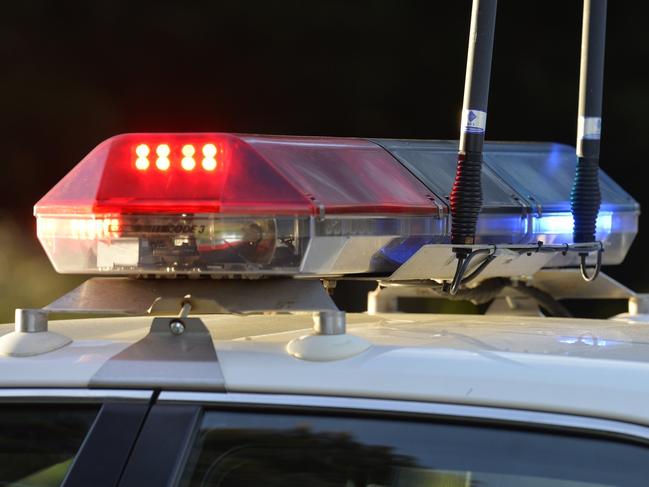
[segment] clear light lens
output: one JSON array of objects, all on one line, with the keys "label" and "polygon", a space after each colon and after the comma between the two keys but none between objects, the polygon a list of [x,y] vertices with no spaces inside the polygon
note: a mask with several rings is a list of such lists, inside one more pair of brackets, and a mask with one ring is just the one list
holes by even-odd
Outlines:
[{"label": "clear light lens", "polygon": [[38,223],[37,231],[39,238],[46,238],[50,239],[63,235],[67,238],[73,240],[90,240],[119,238],[121,231],[121,224],[120,219],[114,216],[103,216],[87,215],[62,219],[48,219]]},{"label": "clear light lens", "polygon": [[160,215],[122,215],[118,218],[110,215],[73,215],[66,217],[38,217],[37,222],[38,236],[59,272],[80,273],[96,272],[122,274],[218,274],[229,273],[252,274],[293,274],[298,272],[308,241],[308,219],[277,218],[221,218],[212,216]]},{"label": "clear light lens", "polygon": [[392,272],[396,266],[381,253],[381,249],[403,240],[403,235],[411,235],[417,241],[417,247],[440,238],[446,221],[433,217],[358,217],[330,218],[320,221],[308,216],[234,216],[230,217],[213,214],[97,215],[45,215],[37,217],[38,237],[58,271],[66,273],[97,273],[143,275],[217,275],[229,277],[243,275],[337,275],[349,273]]}]

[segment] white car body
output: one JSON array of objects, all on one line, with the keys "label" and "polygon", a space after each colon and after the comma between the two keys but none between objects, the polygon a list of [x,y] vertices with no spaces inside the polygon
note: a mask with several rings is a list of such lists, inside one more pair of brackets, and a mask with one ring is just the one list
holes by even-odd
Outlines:
[{"label": "white car body", "polygon": [[[590,418],[598,418],[649,426],[649,328],[648,324],[609,320],[561,319],[500,316],[396,314],[379,315],[349,314],[347,334],[366,339],[371,345],[369,349],[344,359],[323,361],[302,360],[287,353],[287,345],[291,340],[311,333],[311,318],[305,315],[234,316],[218,315],[201,317],[211,334],[224,386],[215,391],[191,361],[191,352],[187,353],[187,364],[174,359],[156,358],[161,374],[155,385],[167,393],[182,391],[336,397],[462,405],[565,414]],[[51,321],[49,329],[73,338],[72,344],[55,351],[29,357],[0,357],[0,386],[5,390],[47,388],[102,389],[93,381],[101,367],[148,335],[152,317]],[[137,360],[127,364],[129,374],[110,378],[110,389],[138,390],[147,389],[147,374],[152,373]],[[170,371],[181,371],[180,378],[165,386],[164,375]],[[12,331],[12,325],[1,325],[0,334]]]}]

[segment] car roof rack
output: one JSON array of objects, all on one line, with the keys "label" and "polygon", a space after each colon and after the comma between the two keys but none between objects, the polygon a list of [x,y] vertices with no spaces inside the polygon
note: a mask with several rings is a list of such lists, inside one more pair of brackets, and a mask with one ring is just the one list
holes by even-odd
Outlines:
[{"label": "car roof rack", "polygon": [[245,280],[185,279],[135,279],[123,277],[93,277],[42,309],[50,313],[73,313],[127,315],[177,315],[188,305],[192,314],[242,314],[282,312],[293,313],[328,311],[338,311],[337,307],[319,280],[285,278]]},{"label": "car roof rack", "polygon": [[[163,320],[168,328],[168,336],[183,336],[187,328],[187,323],[201,320],[194,317],[190,318],[190,314],[236,314],[285,313],[313,315],[313,334],[291,341],[287,347],[287,352],[298,358],[317,361],[338,359],[355,355],[369,348],[370,344],[363,339],[346,334],[346,313],[337,308],[323,283],[319,280],[285,278],[249,280],[177,279],[136,279],[117,277],[94,277],[41,309],[16,309],[15,331],[0,337],[0,354],[17,357],[38,355],[62,348],[73,341],[68,337],[48,330],[48,314],[147,315],[167,315]],[[161,330],[160,319],[154,318],[150,333],[160,338]]]}]

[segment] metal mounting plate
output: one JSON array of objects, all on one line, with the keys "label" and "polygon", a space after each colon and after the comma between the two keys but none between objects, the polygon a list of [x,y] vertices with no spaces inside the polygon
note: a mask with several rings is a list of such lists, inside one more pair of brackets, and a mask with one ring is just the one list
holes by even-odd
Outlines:
[{"label": "metal mounting plate", "polygon": [[[175,318],[155,318],[152,323],[150,332],[146,337],[127,348],[113,357],[100,368],[90,381],[90,387],[127,387],[140,388],[163,387],[170,389],[189,389],[224,390],[224,380],[210,333],[201,320],[197,318],[186,318],[179,320]],[[170,323],[181,320],[184,330],[177,335],[170,330]]]},{"label": "metal mounting plate", "polygon": [[623,285],[604,273],[600,273],[597,279],[591,282],[586,282],[581,276],[578,269],[563,268],[561,269],[544,269],[538,272],[533,276],[531,284],[548,293],[556,299],[628,299],[636,296],[635,292]]},{"label": "metal mounting plate", "polygon": [[[649,299],[644,295],[636,293],[603,272],[599,274],[598,278],[591,282],[584,281],[580,274],[578,269],[572,268],[564,269],[543,269],[534,274],[529,284],[551,295],[556,299],[629,299],[631,314],[636,315],[649,310]],[[439,292],[422,282],[417,284],[407,284],[396,286],[380,287],[368,294],[368,314],[399,312],[398,298],[439,298],[443,297]],[[490,307],[488,313],[523,315],[536,314],[538,307],[527,295],[520,293],[516,288],[505,287]]]},{"label": "metal mounting plate", "polygon": [[[472,246],[437,244],[423,245],[416,253],[392,274],[387,280],[394,281],[402,281],[424,279],[449,280],[453,278],[457,267],[457,259],[452,249],[459,247],[465,247],[473,250],[486,249],[494,249],[495,258],[480,275],[479,280],[494,277],[512,277],[532,275],[544,266],[555,254],[551,253],[535,252],[534,246],[530,246],[530,254],[516,252],[492,245],[476,245]],[[483,258],[476,258],[473,267],[468,269],[468,273],[481,262]]]},{"label": "metal mounting plate", "polygon": [[157,315],[177,315],[185,303],[191,303],[191,314],[245,314],[269,312],[308,312],[334,310],[338,309],[319,280],[303,280],[283,278],[261,280],[161,279],[103,278],[97,277],[88,280],[75,289],[43,308],[52,313],[84,313],[138,315],[150,314]]}]

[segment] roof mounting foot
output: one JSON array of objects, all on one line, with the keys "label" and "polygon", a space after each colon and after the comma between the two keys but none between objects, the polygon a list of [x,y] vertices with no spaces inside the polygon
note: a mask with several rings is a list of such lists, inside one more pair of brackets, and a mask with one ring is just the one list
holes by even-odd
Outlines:
[{"label": "roof mounting foot", "polygon": [[321,311],[313,314],[314,330],[316,335],[344,335],[346,332],[346,315],[344,311]]},{"label": "roof mounting foot", "polygon": [[399,293],[400,289],[394,288],[388,288],[378,285],[375,290],[368,292],[367,311],[368,315],[373,315],[381,313],[385,313],[398,312],[398,298],[400,297]]},{"label": "roof mounting foot", "polygon": [[631,296],[628,301],[628,314],[632,316],[649,315],[649,294],[639,294],[641,293]]},{"label": "roof mounting foot", "polygon": [[71,343],[72,339],[68,337],[54,332],[48,331],[48,311],[41,309],[22,309],[18,308],[15,312],[15,330],[12,332],[0,337],[0,355],[19,357],[33,356],[42,354],[59,349]]},{"label": "roof mounting foot", "polygon": [[500,296],[493,300],[486,312],[486,315],[528,316],[544,316],[536,300],[529,297],[523,296],[513,296],[507,295],[505,296]]},{"label": "roof mounting foot", "polygon": [[318,361],[322,362],[340,360],[355,356],[369,349],[371,344],[364,339],[353,335],[346,334],[346,315],[344,311],[333,311],[329,310],[313,313],[314,327],[314,333],[291,340],[286,347],[288,353],[296,358],[309,361]]}]

